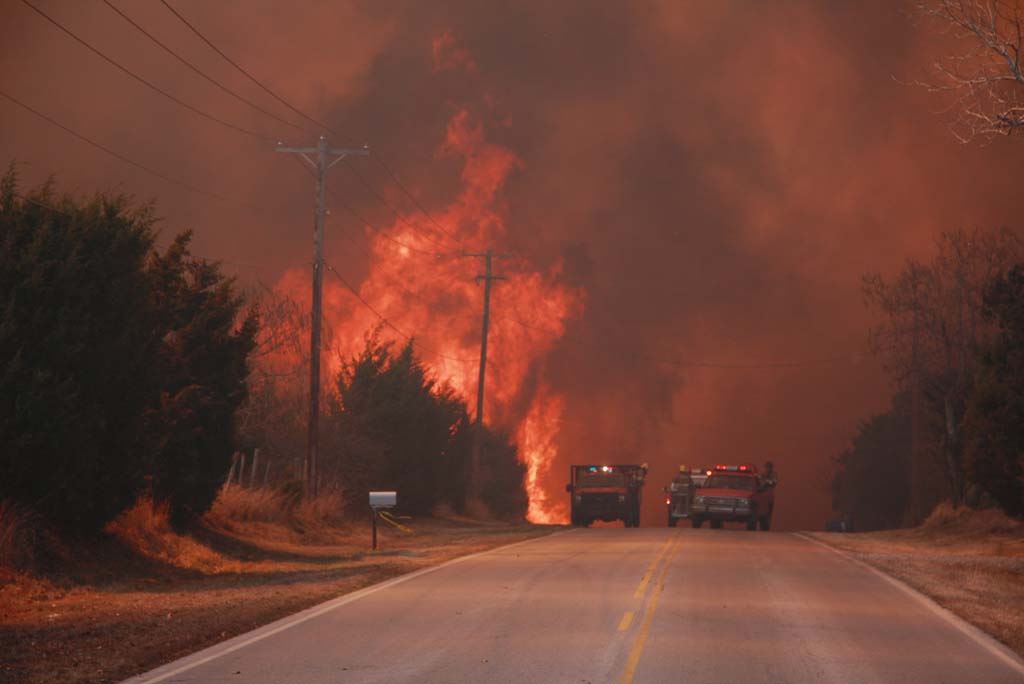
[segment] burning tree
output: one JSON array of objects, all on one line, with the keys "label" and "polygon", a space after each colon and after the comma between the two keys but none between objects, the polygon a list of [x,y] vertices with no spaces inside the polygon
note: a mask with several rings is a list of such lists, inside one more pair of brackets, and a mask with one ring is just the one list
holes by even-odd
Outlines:
[{"label": "burning tree", "polygon": [[936,21],[952,36],[958,51],[935,61],[934,68],[939,78],[935,81],[920,84],[932,91],[950,94],[954,100],[951,109],[954,113],[951,129],[958,139],[965,143],[977,137],[1008,136],[1024,132],[1024,69],[1022,65],[1022,49],[1024,45],[1024,15],[1019,0],[928,0],[917,3],[917,9],[921,14]]},{"label": "burning tree", "polygon": [[[466,404],[450,385],[433,376],[430,370],[416,357],[413,340],[396,349],[395,343],[381,341],[379,328],[366,339],[364,350],[345,362],[337,378],[336,390],[327,419],[323,471],[330,481],[340,484],[346,496],[346,503],[353,513],[365,512],[366,492],[373,488],[393,488],[399,490],[403,511],[425,515],[442,503],[463,511],[466,501],[466,471],[471,443],[471,423]],[[500,505],[490,508],[509,517],[523,518],[526,513],[523,473],[517,462],[516,448],[499,435],[490,434],[484,476],[485,488]]]}]

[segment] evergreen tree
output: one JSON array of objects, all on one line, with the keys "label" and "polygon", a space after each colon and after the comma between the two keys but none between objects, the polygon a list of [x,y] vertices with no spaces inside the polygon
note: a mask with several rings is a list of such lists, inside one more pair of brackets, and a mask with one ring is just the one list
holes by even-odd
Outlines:
[{"label": "evergreen tree", "polygon": [[[429,514],[438,503],[446,503],[462,511],[466,495],[466,470],[472,444],[472,427],[465,403],[448,384],[438,383],[416,357],[412,340],[396,351],[393,344],[381,342],[376,334],[370,336],[363,351],[344,365],[337,382],[338,395],[327,422],[330,435],[324,464],[343,486],[351,512],[364,513],[367,491],[372,488],[397,489],[402,510],[413,514]],[[522,516],[525,512],[522,466],[516,461],[516,450],[503,435],[487,435],[484,464],[486,502],[497,513]]]},{"label": "evergreen tree", "polygon": [[249,355],[254,347],[258,321],[256,311],[251,309],[240,326],[235,326],[243,310],[243,301],[237,292],[233,280],[222,275],[217,264],[189,256],[190,231],[179,235],[163,254],[153,253],[147,266],[152,292],[152,302],[161,325],[158,368],[160,401],[149,414],[148,434],[156,440],[148,456],[154,497],[169,502],[173,522],[180,524],[191,516],[205,512],[215,498],[229,468],[235,442],[235,415],[246,396]]},{"label": "evergreen tree", "polygon": [[189,233],[179,236],[163,254],[154,252],[154,214],[151,205],[135,207],[124,197],[98,196],[84,202],[55,195],[50,184],[25,195],[19,194],[13,169],[0,178],[0,404],[0,498],[23,502],[66,530],[83,533],[99,530],[143,491],[148,475],[154,495],[170,502],[176,522],[207,509],[225,476],[234,446],[234,415],[245,396],[246,366],[258,322],[254,311],[238,326],[242,305],[232,280],[221,276],[218,265],[188,256]]},{"label": "evergreen tree", "polygon": [[0,499],[9,498],[34,508],[62,528],[83,532],[97,529],[131,502],[141,484],[143,472],[143,409],[155,396],[151,373],[159,354],[144,264],[154,240],[152,208],[132,208],[124,197],[96,197],[84,202],[56,196],[49,184],[20,198],[13,169],[0,182],[0,461]]}]

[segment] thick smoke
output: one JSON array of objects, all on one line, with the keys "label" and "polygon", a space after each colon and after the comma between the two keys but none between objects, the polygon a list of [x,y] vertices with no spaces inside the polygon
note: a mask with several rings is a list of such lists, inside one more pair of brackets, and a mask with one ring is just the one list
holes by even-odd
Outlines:
[{"label": "thick smoke", "polygon": [[[452,118],[462,110],[478,122],[488,143],[505,148],[521,162],[501,190],[503,236],[496,248],[526,255],[538,274],[559,273],[558,286],[583,293],[582,314],[567,319],[565,336],[532,366],[527,380],[563,403],[555,464],[543,483],[553,501],[560,498],[569,462],[650,462],[655,490],[678,464],[774,460],[781,472],[778,523],[785,527],[818,527],[828,512],[830,463],[861,418],[886,406],[891,389],[876,360],[861,357],[872,314],[862,306],[858,280],[865,271],[893,272],[907,256],[927,256],[940,229],[1014,224],[1022,214],[1019,184],[1024,165],[1019,145],[961,146],[946,130],[939,99],[900,82],[920,77],[943,49],[942,39],[894,3],[591,3],[274,3],[177,1],[173,3],[223,49],[282,95],[337,131],[332,143],[370,143],[430,210],[443,211],[464,188],[462,157],[441,154]],[[224,260],[244,281],[278,282],[284,273],[310,263],[312,184],[308,175],[270,145],[218,127],[145,90],[15,2],[5,10],[0,32],[2,89],[82,133],[163,172],[231,199],[226,202],[184,191],[103,155],[5,101],[0,101],[0,152],[18,161],[29,183],[55,173],[61,186],[82,192],[113,188],[156,200],[169,232],[194,227],[197,252]],[[47,3],[42,7],[113,57],[198,107],[293,144],[311,144],[315,134],[279,126],[196,78],[99,3]],[[203,69],[269,108],[277,104],[220,61],[156,2],[122,4],[128,13]],[[363,228],[335,206],[328,234],[328,260],[357,283],[368,277],[372,261],[343,235],[362,241]],[[333,190],[378,226],[393,226],[396,218],[340,167],[331,182]],[[378,167],[368,164],[363,172],[389,201],[411,217],[416,210]],[[661,523],[657,495],[648,491],[647,520]],[[494,301],[496,320],[507,315],[499,286]],[[478,265],[466,262],[467,283]]]}]

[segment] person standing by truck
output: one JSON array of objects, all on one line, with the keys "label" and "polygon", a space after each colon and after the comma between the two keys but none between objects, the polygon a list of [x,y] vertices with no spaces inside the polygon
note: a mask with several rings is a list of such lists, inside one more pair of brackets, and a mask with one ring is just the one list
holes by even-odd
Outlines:
[{"label": "person standing by truck", "polygon": [[766,461],[764,465],[764,472],[761,474],[762,488],[774,488],[778,482],[778,477],[772,461]]},{"label": "person standing by truck", "polygon": [[666,487],[667,522],[669,527],[676,527],[679,519],[688,517],[695,489],[690,467],[686,465],[680,465],[678,471],[668,487]]}]

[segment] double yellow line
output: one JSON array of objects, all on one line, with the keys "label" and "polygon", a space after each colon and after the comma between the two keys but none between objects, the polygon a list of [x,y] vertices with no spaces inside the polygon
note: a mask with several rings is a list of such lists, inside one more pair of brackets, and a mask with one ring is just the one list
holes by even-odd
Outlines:
[{"label": "double yellow line", "polygon": [[[634,598],[642,600],[653,579],[654,584],[649,594],[643,619],[638,630],[628,657],[625,668],[620,679],[620,684],[632,684],[635,672],[648,637],[660,596],[664,588],[666,574],[679,547],[679,535],[672,535],[665,543],[657,557],[653,560],[642,578],[634,593]],[[633,611],[627,611],[619,623],[619,631],[627,631],[631,625],[634,617]]]}]

